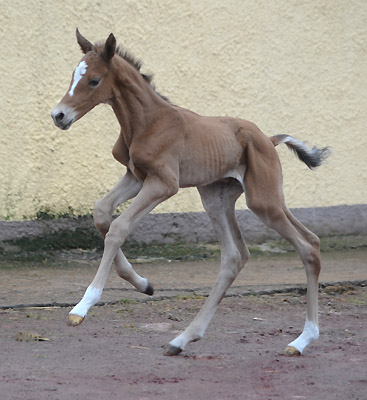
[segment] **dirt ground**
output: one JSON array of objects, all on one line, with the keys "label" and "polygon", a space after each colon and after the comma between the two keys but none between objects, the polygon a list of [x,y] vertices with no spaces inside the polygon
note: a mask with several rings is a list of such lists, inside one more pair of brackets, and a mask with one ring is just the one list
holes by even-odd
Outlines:
[{"label": "dirt ground", "polygon": [[[79,299],[92,277],[98,264],[98,257],[80,254],[62,255],[41,264],[18,265],[0,264],[0,400],[85,399],[162,400],[289,399],[333,400],[338,399],[367,399],[367,250],[324,253],[320,297],[320,341],[309,346],[302,357],[289,358],[282,354],[284,347],[300,333],[305,319],[304,272],[294,254],[253,257],[222,302],[202,341],[190,344],[182,354],[176,357],[163,356],[165,345],[189,324],[202,305],[215,279],[219,261],[138,264],[135,268],[151,281],[157,290],[152,298],[137,293],[111,273],[102,300],[108,304],[93,308],[81,326],[74,328],[66,326],[67,312]],[[34,341],[26,332],[36,333],[50,340]]]}]

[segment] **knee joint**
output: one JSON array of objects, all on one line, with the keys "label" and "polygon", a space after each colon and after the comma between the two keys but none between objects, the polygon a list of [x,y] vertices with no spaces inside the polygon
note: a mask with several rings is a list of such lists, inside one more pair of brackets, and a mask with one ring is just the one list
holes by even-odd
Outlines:
[{"label": "knee joint", "polygon": [[314,249],[314,250],[319,251],[320,249],[320,240],[318,236],[314,234],[312,234],[309,239],[310,243]]},{"label": "knee joint", "polygon": [[224,255],[222,259],[223,273],[231,279],[235,279],[235,278],[241,270],[243,267],[245,262],[244,262],[242,257],[239,251],[235,250],[236,251],[233,251],[229,254]]},{"label": "knee joint", "polygon": [[250,253],[246,245],[245,245],[243,250],[241,252],[241,264],[240,269],[242,269],[248,260],[250,256]]},{"label": "knee joint", "polygon": [[319,274],[321,269],[320,247],[319,243],[319,239],[316,237],[317,239],[318,240],[311,244],[310,242],[308,246],[307,245],[307,250],[302,258],[307,269],[307,273]]},{"label": "knee joint", "polygon": [[97,229],[104,235],[108,232],[111,222],[112,217],[106,207],[103,203],[103,199],[101,199],[96,202],[93,213],[94,223]]},{"label": "knee joint", "polygon": [[115,221],[111,223],[111,224],[107,234],[106,233],[105,241],[106,245],[108,243],[116,245],[121,246],[125,240],[128,234],[128,230],[125,226],[121,226],[121,223],[119,224]]}]

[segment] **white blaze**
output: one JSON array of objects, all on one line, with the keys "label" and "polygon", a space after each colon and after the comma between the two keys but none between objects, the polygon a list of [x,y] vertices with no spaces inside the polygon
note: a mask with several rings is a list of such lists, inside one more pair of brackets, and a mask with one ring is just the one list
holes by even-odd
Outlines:
[{"label": "white blaze", "polygon": [[73,83],[69,93],[70,96],[73,96],[74,92],[75,89],[82,77],[86,72],[87,68],[88,67],[86,62],[82,60],[75,70],[74,75]]}]

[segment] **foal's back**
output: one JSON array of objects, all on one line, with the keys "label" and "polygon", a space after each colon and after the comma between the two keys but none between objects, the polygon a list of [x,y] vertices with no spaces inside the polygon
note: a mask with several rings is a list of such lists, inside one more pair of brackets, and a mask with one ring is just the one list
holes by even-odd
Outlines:
[{"label": "foal's back", "polygon": [[180,187],[195,186],[202,186],[224,178],[232,176],[234,171],[236,176],[241,175],[242,180],[246,166],[246,149],[249,144],[265,151],[270,152],[277,157],[273,144],[261,131],[256,125],[248,121],[238,118],[202,116],[184,108],[172,107],[171,112],[164,116],[168,128],[166,135],[158,134],[157,139],[165,137],[167,144],[171,142],[179,161],[179,171]]}]

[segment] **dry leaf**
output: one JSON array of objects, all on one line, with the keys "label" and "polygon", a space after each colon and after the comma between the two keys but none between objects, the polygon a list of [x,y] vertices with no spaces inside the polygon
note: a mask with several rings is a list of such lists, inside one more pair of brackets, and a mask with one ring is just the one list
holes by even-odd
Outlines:
[{"label": "dry leaf", "polygon": [[21,331],[23,332],[18,332],[18,334],[16,336],[16,340],[19,341],[28,341],[26,342],[33,341],[50,341],[50,339],[42,336],[37,333],[28,331]]}]

